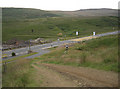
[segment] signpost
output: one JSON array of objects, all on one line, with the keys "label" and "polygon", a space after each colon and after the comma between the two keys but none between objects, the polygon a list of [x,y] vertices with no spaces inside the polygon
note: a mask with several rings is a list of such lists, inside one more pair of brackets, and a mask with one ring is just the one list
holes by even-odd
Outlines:
[{"label": "signpost", "polygon": [[97,33],[93,32],[93,36],[95,36],[95,34]]},{"label": "signpost", "polygon": [[78,36],[78,31],[76,31],[76,36]]}]

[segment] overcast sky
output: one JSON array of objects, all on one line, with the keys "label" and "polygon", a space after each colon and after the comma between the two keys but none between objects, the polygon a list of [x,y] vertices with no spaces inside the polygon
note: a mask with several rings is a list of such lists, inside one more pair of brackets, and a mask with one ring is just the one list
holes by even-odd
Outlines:
[{"label": "overcast sky", "polygon": [[70,11],[83,9],[96,8],[107,8],[118,9],[118,4],[119,0],[0,0],[0,7],[15,7],[34,8],[45,10],[55,10]]}]

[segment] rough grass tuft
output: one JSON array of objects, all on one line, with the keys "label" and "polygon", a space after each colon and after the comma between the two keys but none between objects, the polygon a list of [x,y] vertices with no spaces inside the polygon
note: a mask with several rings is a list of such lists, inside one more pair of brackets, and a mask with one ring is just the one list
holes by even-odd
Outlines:
[{"label": "rough grass tuft", "polygon": [[32,82],[33,84],[33,81],[30,74],[29,74],[31,70],[30,63],[30,59],[28,60],[29,59],[25,59],[23,60],[19,60],[14,63],[15,62],[6,65],[6,71],[7,72],[3,73],[3,82],[2,80],[3,87],[26,87],[30,85]]}]

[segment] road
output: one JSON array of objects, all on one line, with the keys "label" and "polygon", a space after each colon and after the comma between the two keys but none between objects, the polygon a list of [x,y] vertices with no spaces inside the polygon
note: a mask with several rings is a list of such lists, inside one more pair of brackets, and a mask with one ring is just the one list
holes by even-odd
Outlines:
[{"label": "road", "polygon": [[[32,62],[32,66],[35,72],[33,75],[32,75],[38,86],[33,86],[36,87],[118,87],[118,73],[117,73],[110,71],[106,71],[100,70],[84,67],[76,67],[65,65],[52,64],[42,63],[41,60],[33,63]],[[59,46],[68,43],[75,43],[80,41],[87,40],[103,36],[109,35],[118,34],[117,30],[116,32],[112,32],[101,34],[99,34],[95,36],[89,36],[75,39],[63,41],[59,41],[51,43],[40,45],[36,45],[31,47],[31,50],[35,52],[37,52],[39,53],[31,56],[25,57],[28,58],[33,58],[44,54],[49,52],[51,52],[46,49],[51,47],[52,44],[52,47],[57,46]],[[6,51],[3,52],[9,55],[12,53],[10,52],[16,52],[17,54],[17,56],[22,55],[27,53],[28,48],[26,47],[27,48],[22,48]],[[9,56],[6,60],[12,57]],[[13,62],[15,61],[10,61]],[[3,60],[5,60],[4,58]],[[41,82],[42,80],[42,84]]]},{"label": "road", "polygon": [[[48,48],[62,45],[68,43],[76,43],[80,41],[92,39],[98,37],[104,36],[117,34],[120,33],[120,31],[114,31],[116,32],[111,32],[95,35],[97,36],[90,36],[74,39],[62,41],[58,41],[50,43],[39,45],[31,46],[30,50],[31,49],[33,52],[37,52],[39,53],[28,57],[26,58],[33,58],[37,56],[42,55],[49,52],[50,51],[46,50]],[[3,58],[2,60],[6,60],[11,58],[11,53],[14,52],[15,52],[17,56],[23,55],[28,53],[28,49],[30,48],[26,47],[25,48],[21,48],[5,51],[1,52],[4,54],[7,54],[9,56],[7,58]]]}]

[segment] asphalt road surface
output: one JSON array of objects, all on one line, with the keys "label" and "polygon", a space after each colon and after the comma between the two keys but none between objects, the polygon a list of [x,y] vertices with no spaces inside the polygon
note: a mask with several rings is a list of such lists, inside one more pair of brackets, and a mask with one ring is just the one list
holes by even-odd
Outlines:
[{"label": "asphalt road surface", "polygon": [[[32,50],[34,52],[38,52],[38,54],[33,55],[26,58],[32,58],[36,57],[40,55],[42,55],[49,52],[50,51],[46,50],[48,48],[62,45],[68,43],[77,43],[77,42],[82,40],[75,41],[75,39],[71,39],[73,40],[58,41],[50,43],[38,45],[32,46],[31,45],[30,50]],[[2,54],[7,54],[8,57],[7,58],[3,58],[2,60],[6,60],[12,58],[11,55],[12,52],[15,52],[17,56],[23,55],[28,53],[28,49],[30,48],[26,47],[24,48],[20,48],[6,51],[2,51]],[[86,37],[78,38],[76,39],[81,39],[88,40],[94,38],[103,36],[112,35],[120,33],[120,31],[114,31],[116,32],[111,32],[100,34],[93,36],[87,36],[87,39]]]}]

